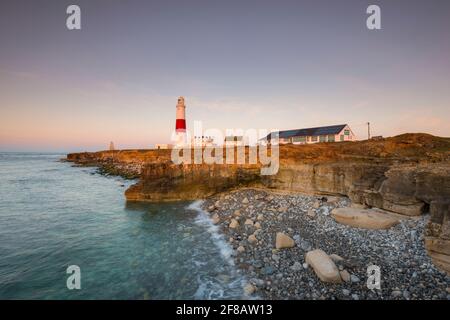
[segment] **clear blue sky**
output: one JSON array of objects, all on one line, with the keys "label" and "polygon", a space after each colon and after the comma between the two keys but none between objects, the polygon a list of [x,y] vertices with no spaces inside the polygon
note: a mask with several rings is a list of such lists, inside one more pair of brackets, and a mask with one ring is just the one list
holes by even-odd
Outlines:
[{"label": "clear blue sky", "polygon": [[[168,142],[175,123],[175,108],[177,96],[186,97],[188,130],[194,120],[202,120],[205,128],[242,128],[287,129],[346,123],[350,124],[359,138],[366,138],[365,122],[370,121],[375,134],[388,136],[406,132],[424,132],[450,137],[450,35],[450,1],[367,1],[363,0],[267,1],[133,1],[101,0],[79,1],[19,1],[0,1],[0,150],[72,151],[106,149],[112,139],[118,148],[147,147],[159,142]],[[78,4],[81,8],[82,30],[70,31],[66,28],[66,9],[69,4]],[[366,9],[370,3],[381,6],[382,30],[372,31],[366,28]]]}]

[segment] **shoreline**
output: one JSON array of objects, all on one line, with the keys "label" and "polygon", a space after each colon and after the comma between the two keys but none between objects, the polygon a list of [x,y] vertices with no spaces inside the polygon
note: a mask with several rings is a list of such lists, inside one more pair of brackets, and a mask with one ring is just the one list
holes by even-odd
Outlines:
[{"label": "shoreline", "polygon": [[[258,189],[246,188],[212,196],[203,201],[202,207],[234,250],[232,256],[236,267],[248,280],[248,284],[243,288],[247,295],[253,294],[266,299],[329,299],[336,300],[383,299],[435,299],[450,300],[450,277],[434,266],[424,247],[424,229],[430,215],[413,218],[403,218],[398,225],[386,230],[370,230],[351,227],[337,223],[329,213],[335,208],[347,207],[352,205],[347,197],[332,197],[297,194],[280,194]],[[339,284],[322,282],[313,270],[305,261],[306,253],[315,249],[321,249],[329,255],[338,255],[335,262],[341,274],[348,274],[348,279]],[[381,290],[367,288],[367,266],[377,264],[381,269]],[[292,248],[275,249],[276,232],[283,232],[294,240],[295,244]],[[229,228],[232,218],[238,222],[238,226]]]},{"label": "shoreline", "polygon": [[[412,280],[403,273],[416,274],[412,282],[423,287],[416,297],[437,298],[445,295],[442,288],[433,294],[433,287],[427,292],[426,276],[423,283],[416,281],[422,270],[416,270],[416,262],[425,265],[421,268],[436,274],[436,267],[450,275],[450,225],[449,215],[450,139],[424,134],[405,134],[378,141],[360,141],[349,144],[333,143],[306,145],[283,145],[280,149],[280,167],[278,173],[272,176],[260,176],[259,168],[246,165],[188,164],[176,165],[170,159],[170,150],[133,150],[88,152],[68,154],[66,159],[76,165],[99,167],[99,174],[139,177],[138,181],[125,190],[126,201],[148,202],[152,203],[206,199],[210,202],[232,195],[246,193],[270,194],[278,200],[272,202],[268,201],[257,208],[267,213],[273,229],[265,241],[273,246],[274,238],[278,232],[288,234],[292,243],[294,235],[283,229],[294,229],[306,233],[298,235],[314,241],[318,239],[325,241],[326,245],[315,244],[315,248],[326,252],[318,252],[329,260],[329,254],[349,255],[340,248],[361,249],[348,242],[353,237],[356,242],[373,244],[374,250],[363,248],[360,259],[374,256],[382,268],[386,264],[387,280],[396,283],[395,274],[400,273],[399,280],[404,281]],[[228,238],[231,211],[227,209],[245,209],[251,220],[245,230],[256,224],[264,231],[264,223],[256,220],[254,209],[246,210],[252,206],[260,206],[259,201],[251,197],[246,201],[253,203],[218,205],[217,212],[210,214]],[[382,298],[403,296],[414,298],[415,288],[407,289],[389,284],[390,292],[382,292]],[[241,242],[250,240],[254,243],[260,241],[252,229],[236,238]],[[352,207],[339,209],[331,218],[329,213],[334,207],[329,202],[347,200],[339,206],[344,207],[351,203]],[[336,223],[335,219],[343,223],[357,227],[393,228],[388,230],[364,231]],[[295,255],[296,269],[305,261],[305,252]],[[405,250],[405,258],[388,251],[394,245],[397,251]],[[397,259],[402,267],[394,270],[392,259]],[[282,207],[286,207],[286,212],[281,212],[281,218],[273,214]],[[356,271],[366,279],[366,267]],[[306,296],[294,291],[293,295],[287,292],[284,296]],[[329,263],[335,273],[344,270],[336,270],[339,266]],[[307,292],[311,297],[323,295],[316,292]],[[409,234],[414,231],[416,239],[411,240]],[[287,249],[280,251],[286,253],[297,249]],[[326,288],[325,297],[332,296]],[[450,282],[440,276],[439,281]],[[336,245],[335,241],[342,242],[341,246]],[[324,233],[327,228],[331,228],[329,233]],[[362,291],[360,296],[365,297],[366,293]],[[387,261],[383,253],[392,260]],[[320,199],[316,208],[313,204]],[[414,252],[419,253],[417,259]]]},{"label": "shoreline", "polygon": [[[237,187],[227,191],[221,192],[201,200],[199,207],[190,209],[202,211],[210,221],[216,232],[232,250],[230,257],[233,261],[236,272],[242,276],[243,297],[252,299],[345,300],[369,299],[374,300],[404,300],[415,299],[450,300],[450,277],[434,265],[424,247],[425,227],[431,215],[411,216],[397,215],[403,219],[400,224],[388,230],[369,230],[354,228],[337,223],[330,215],[333,208],[351,206],[351,201],[345,196],[312,194],[258,187]],[[325,283],[320,280],[310,266],[305,265],[305,254],[312,249],[322,249],[329,255],[338,255],[345,260],[336,263],[338,268],[349,273],[350,281],[339,284]],[[381,268],[381,290],[368,290],[366,284],[367,278],[366,269],[375,260]],[[275,249],[275,236],[277,232],[284,232],[295,240],[295,247],[286,249]],[[232,218],[239,220],[240,227],[232,229],[228,226]],[[116,176],[93,165],[88,167],[97,167],[96,173],[105,176]],[[249,237],[256,232],[257,243],[249,243]],[[253,225],[243,225],[247,219],[252,220]],[[350,243],[343,243],[343,239],[350,239]],[[240,210],[240,216],[233,215],[236,211]],[[238,251],[240,246],[244,248],[243,252]],[[388,260],[381,258],[386,253]],[[255,229],[257,221],[260,227]],[[262,213],[262,220],[257,218]],[[364,246],[362,251],[357,247]],[[349,248],[346,252],[342,247]]]},{"label": "shoreline", "polygon": [[226,239],[225,236],[217,225],[210,219],[208,211],[203,209],[203,207],[205,200],[196,200],[188,205],[186,209],[195,211],[198,215],[195,219],[195,223],[204,227],[209,234],[214,244],[219,251],[221,256],[224,260],[232,269],[231,277],[236,278],[228,285],[232,286],[238,283],[238,285],[242,290],[242,294],[241,299],[259,299],[259,297],[245,292],[245,287],[248,283],[248,280],[244,274],[236,267],[233,256],[234,251],[232,247]]}]

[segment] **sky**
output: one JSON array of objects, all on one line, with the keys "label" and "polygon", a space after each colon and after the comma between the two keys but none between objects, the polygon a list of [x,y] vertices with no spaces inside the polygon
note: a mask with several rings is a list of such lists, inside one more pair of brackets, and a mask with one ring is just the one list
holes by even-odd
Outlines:
[{"label": "sky", "polygon": [[[47,151],[64,152],[107,149],[111,140],[117,148],[150,148],[156,143],[168,143],[175,125],[175,108],[178,96],[185,96],[188,131],[192,129],[194,120],[202,121],[203,128],[234,129],[291,129],[348,123],[359,139],[367,139],[367,124],[370,120],[373,135],[390,136],[408,132],[421,132],[450,137],[450,1],[429,1],[398,0],[394,1],[336,0],[292,1],[282,0],[172,1],[66,0],[0,1],[0,151]],[[81,30],[68,30],[66,26],[66,7],[76,3],[81,9]],[[381,7],[381,30],[369,30],[366,26],[367,8],[371,3]]]}]

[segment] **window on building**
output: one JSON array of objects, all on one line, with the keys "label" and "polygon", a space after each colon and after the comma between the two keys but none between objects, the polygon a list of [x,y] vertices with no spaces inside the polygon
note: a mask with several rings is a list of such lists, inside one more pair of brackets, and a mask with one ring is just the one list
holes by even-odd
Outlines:
[{"label": "window on building", "polygon": [[348,130],[344,130],[344,135],[350,135],[350,131]]},{"label": "window on building", "polygon": [[293,143],[306,143],[306,137],[302,136],[296,136],[298,137],[293,137],[292,140]]},{"label": "window on building", "polygon": [[340,141],[344,141],[344,137],[346,137],[344,135],[340,135]]},{"label": "window on building", "polygon": [[333,135],[328,135],[328,142],[335,142],[335,136]]},{"label": "window on building", "polygon": [[319,137],[319,142],[326,142],[326,137],[328,136],[322,135],[320,136]]},{"label": "window on building", "polygon": [[316,136],[311,136],[311,141],[313,142],[317,142],[318,141],[318,137]]}]

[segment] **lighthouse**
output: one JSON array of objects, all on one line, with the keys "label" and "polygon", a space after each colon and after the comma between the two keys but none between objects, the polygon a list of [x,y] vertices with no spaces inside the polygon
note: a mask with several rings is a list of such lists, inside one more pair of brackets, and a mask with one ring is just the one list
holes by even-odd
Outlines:
[{"label": "lighthouse", "polygon": [[176,146],[178,147],[182,147],[187,144],[186,143],[187,139],[186,138],[186,129],[185,110],[186,106],[185,105],[184,97],[179,97],[177,102],[176,109],[176,124],[175,128],[176,132]]}]

